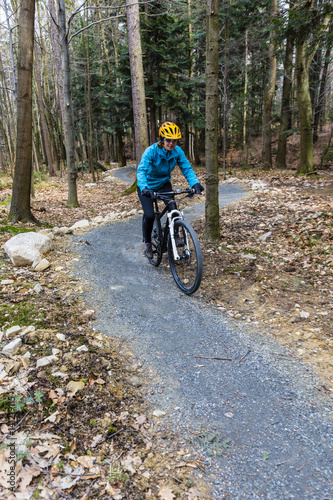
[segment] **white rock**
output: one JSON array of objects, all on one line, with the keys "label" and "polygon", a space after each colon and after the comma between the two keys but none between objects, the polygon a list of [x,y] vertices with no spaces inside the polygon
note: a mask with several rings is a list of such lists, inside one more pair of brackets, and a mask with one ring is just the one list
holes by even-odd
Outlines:
[{"label": "white rock", "polygon": [[77,222],[69,228],[72,230],[79,229],[84,229],[90,227],[90,222],[88,220],[84,219],[82,220]]},{"label": "white rock", "polygon": [[13,340],[2,349],[2,353],[6,355],[14,355],[22,345],[22,339],[18,337]]},{"label": "white rock", "polygon": [[35,292],[36,293],[38,294],[42,292],[43,290],[42,286],[39,284],[37,284],[33,289]]},{"label": "white rock", "polygon": [[46,366],[58,360],[58,359],[55,355],[51,355],[38,359],[40,360],[37,360],[36,368],[38,368]]},{"label": "white rock", "polygon": [[258,237],[258,241],[260,241],[264,242],[269,238],[273,235],[272,234],[271,231],[269,231],[264,234]]},{"label": "white rock", "polygon": [[10,328],[5,330],[6,337],[8,338],[13,335],[16,334],[22,330],[22,329],[19,325],[15,325]]},{"label": "white rock", "polygon": [[42,255],[53,249],[53,243],[49,237],[40,233],[32,232],[18,234],[6,242],[4,246],[5,251],[14,266],[37,265],[42,259]]},{"label": "white rock", "polygon": [[111,212],[105,216],[105,220],[110,220],[110,221],[114,220],[118,218],[118,214],[115,212]]},{"label": "white rock", "polygon": [[90,317],[94,316],[95,312],[96,311],[92,309],[88,309],[83,312],[83,316]]},{"label": "white rock", "polygon": [[153,412],[153,416],[157,417],[161,417],[165,415],[167,414],[164,411],[160,410],[156,410]]},{"label": "white rock", "polygon": [[7,285],[15,283],[15,280],[10,279],[6,279],[1,281],[1,285]]},{"label": "white rock", "polygon": [[66,341],[66,338],[64,334],[58,333],[57,332],[56,336],[58,340],[62,341]]},{"label": "white rock", "polygon": [[97,185],[96,183],[87,183],[86,182],[85,187],[89,188],[94,187],[98,186]]},{"label": "white rock", "polygon": [[57,266],[55,269],[56,272],[58,272],[64,269],[64,267],[62,266]]},{"label": "white rock", "polygon": [[38,272],[41,272],[47,269],[51,266],[51,263],[45,258],[41,260],[37,265],[33,266],[34,270]]},{"label": "white rock", "polygon": [[301,311],[300,313],[300,317],[303,318],[308,318],[310,315],[310,313],[305,311]]},{"label": "white rock", "polygon": [[73,232],[74,231],[70,228],[66,227],[62,227],[60,228],[54,228],[54,231],[56,235],[63,236],[68,234],[72,234]]},{"label": "white rock", "polygon": [[20,335],[21,336],[26,335],[28,333],[35,332],[36,328],[34,327],[36,326],[30,325],[29,326],[23,327],[21,332]]},{"label": "white rock", "polygon": [[104,220],[103,216],[95,216],[97,217],[93,218],[93,221],[96,223],[100,223],[104,221]]},{"label": "white rock", "polygon": [[81,346],[76,349],[78,352],[87,352],[89,349],[84,345]]},{"label": "white rock", "polygon": [[52,355],[56,356],[58,354],[61,352],[58,348],[52,348]]},{"label": "white rock", "polygon": [[137,215],[137,209],[133,209],[127,213],[128,216]]},{"label": "white rock", "polygon": [[241,254],[241,257],[248,260],[255,260],[258,258],[254,255],[250,254]]},{"label": "white rock", "polygon": [[64,373],[65,372],[55,371],[57,372],[53,372],[52,375],[53,376],[65,378],[68,377],[68,374]]}]

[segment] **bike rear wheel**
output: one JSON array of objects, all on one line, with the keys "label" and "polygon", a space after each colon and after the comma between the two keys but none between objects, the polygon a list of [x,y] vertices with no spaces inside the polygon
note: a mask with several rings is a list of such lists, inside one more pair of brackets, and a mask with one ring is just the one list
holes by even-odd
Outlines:
[{"label": "bike rear wheel", "polygon": [[174,224],[174,230],[179,236],[183,243],[183,246],[177,246],[177,252],[180,260],[174,258],[171,239],[171,235],[169,233],[168,244],[168,257],[171,270],[174,279],[178,287],[186,294],[193,294],[199,287],[201,282],[203,269],[203,263],[201,250],[199,241],[195,232],[189,223],[183,220],[177,220]]},{"label": "bike rear wheel", "polygon": [[162,232],[160,220],[157,216],[155,216],[154,221],[151,238],[151,240],[153,251],[153,255],[152,259],[149,259],[150,263],[156,267],[161,263],[162,257]]}]

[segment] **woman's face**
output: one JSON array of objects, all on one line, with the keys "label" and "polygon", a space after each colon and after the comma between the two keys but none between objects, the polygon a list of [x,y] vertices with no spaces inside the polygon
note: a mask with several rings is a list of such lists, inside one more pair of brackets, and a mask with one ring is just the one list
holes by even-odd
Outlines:
[{"label": "woman's face", "polygon": [[176,147],[177,143],[177,140],[169,139],[165,139],[164,137],[163,142],[164,147],[167,151],[171,151]]}]

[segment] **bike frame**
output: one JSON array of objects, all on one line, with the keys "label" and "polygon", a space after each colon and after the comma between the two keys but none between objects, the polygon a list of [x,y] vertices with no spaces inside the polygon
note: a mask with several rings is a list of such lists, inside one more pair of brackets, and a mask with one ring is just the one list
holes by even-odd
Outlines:
[{"label": "bike frame", "polygon": [[[189,195],[193,194],[192,191],[186,190],[184,191],[179,190],[171,192],[156,193],[154,199],[155,211],[160,221],[164,215],[167,214],[167,220],[164,231],[162,227],[163,235],[161,249],[162,253],[166,251],[169,231],[170,232],[172,248],[174,257],[174,260],[180,260],[181,258],[178,253],[175,241],[174,232],[174,225],[175,221],[180,219],[184,219],[183,212],[177,209],[176,201],[173,198],[169,201],[161,212],[158,207],[158,199],[163,201],[165,197],[176,194],[181,194],[186,193],[189,197]],[[187,240],[184,242],[186,250],[189,250]]]}]

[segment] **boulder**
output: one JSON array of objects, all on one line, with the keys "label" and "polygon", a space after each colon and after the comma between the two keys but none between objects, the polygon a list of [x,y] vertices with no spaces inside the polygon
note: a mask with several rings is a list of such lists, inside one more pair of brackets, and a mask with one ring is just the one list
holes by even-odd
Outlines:
[{"label": "boulder", "polygon": [[42,255],[53,249],[53,243],[48,236],[34,232],[24,233],[18,234],[7,241],[4,246],[4,250],[10,259],[13,265],[18,266],[37,265],[42,259]]}]

